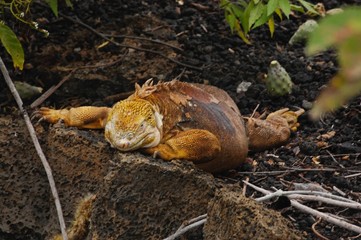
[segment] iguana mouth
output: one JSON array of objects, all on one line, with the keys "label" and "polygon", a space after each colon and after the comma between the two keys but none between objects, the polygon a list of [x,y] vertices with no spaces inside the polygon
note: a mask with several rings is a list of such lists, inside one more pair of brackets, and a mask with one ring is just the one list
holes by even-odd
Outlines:
[{"label": "iguana mouth", "polygon": [[[137,137],[132,139],[122,138],[119,140],[115,140],[117,141],[110,142],[114,148],[116,148],[121,151],[129,151],[136,150],[140,148],[144,148],[151,147],[158,145],[160,140],[160,135],[159,131],[155,132],[150,132],[146,133],[146,132],[142,134],[137,136]],[[149,142],[150,137],[153,140]],[[144,146],[143,143],[146,142]]]}]

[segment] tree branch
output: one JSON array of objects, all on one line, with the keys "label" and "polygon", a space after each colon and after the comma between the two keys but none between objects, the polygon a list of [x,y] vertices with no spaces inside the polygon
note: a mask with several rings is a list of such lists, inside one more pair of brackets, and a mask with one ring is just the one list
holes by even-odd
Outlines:
[{"label": "tree branch", "polygon": [[33,126],[30,120],[29,116],[27,112],[23,107],[23,103],[10,77],[7,69],[1,57],[0,58],[0,68],[6,82],[23,116],[28,130],[38,155],[43,165],[46,172],[47,176],[55,203],[59,221],[62,234],[63,240],[68,240],[68,236],[67,236],[65,223],[59,198],[55,183],[50,166],[42,150],[37,137]]},{"label": "tree branch", "polygon": [[[327,214],[311,208],[300,203],[295,200],[291,199],[290,198],[291,206],[292,206],[298,209],[303,212],[313,215],[338,226],[358,233],[361,233],[361,227],[351,224],[341,219],[338,219]],[[279,195],[281,190],[276,190],[277,194],[275,194],[268,190],[266,190],[248,182],[244,181],[243,182],[258,191],[266,195],[270,195],[270,194],[274,196]],[[264,199],[264,197],[257,199],[254,200],[259,201],[259,199]]]},{"label": "tree branch", "polygon": [[207,214],[204,214],[197,217],[187,221],[181,225],[175,233],[168,237],[162,240],[173,240],[182,235],[186,232],[201,225],[205,223],[207,219]]}]

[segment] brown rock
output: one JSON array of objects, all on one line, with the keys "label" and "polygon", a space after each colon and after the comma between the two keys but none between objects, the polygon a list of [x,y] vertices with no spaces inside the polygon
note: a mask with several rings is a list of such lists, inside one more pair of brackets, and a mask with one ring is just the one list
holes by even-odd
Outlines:
[{"label": "brown rock", "polygon": [[280,215],[280,213],[265,208],[256,202],[243,196],[240,191],[234,191],[227,189],[219,189],[216,193],[214,198],[210,201],[208,211],[208,217],[204,227],[204,239],[209,240],[219,239],[236,240],[246,239],[248,240],[253,239],[282,240],[301,239],[297,233],[290,228],[288,223],[285,218]]},{"label": "brown rock", "polygon": [[[208,240],[217,236],[221,239],[266,239],[295,239],[282,216],[270,210],[265,209],[250,199],[238,197],[239,193],[223,189],[213,198],[218,185],[212,175],[197,169],[190,163],[178,161],[168,162],[147,157],[139,153],[131,153],[123,154],[113,149],[105,142],[101,131],[86,131],[73,128],[64,128],[61,124],[47,129],[37,126],[41,144],[51,166],[68,228],[75,223],[83,224],[81,231],[73,230],[94,239],[161,239],[174,233],[183,222],[208,212],[209,217],[203,232]],[[0,116],[0,205],[3,209],[0,213],[0,239],[48,239],[59,232],[59,225],[53,199],[45,172],[32,143],[22,118],[15,114],[11,116]],[[80,221],[74,220],[75,212],[79,212],[80,205],[85,196],[89,197],[89,193],[95,194],[96,198]],[[202,239],[202,228],[200,227],[186,234],[186,239]]]},{"label": "brown rock", "polygon": [[[118,158],[116,166],[109,173],[100,189],[93,207],[93,213],[91,221],[91,236],[100,239],[161,239],[175,232],[182,222],[206,213],[207,211],[208,202],[213,198],[215,190],[215,184],[213,176],[194,168],[194,165],[180,162],[167,162],[141,157],[140,154],[127,154],[126,157]],[[201,231],[198,232],[197,239],[201,238]]]}]

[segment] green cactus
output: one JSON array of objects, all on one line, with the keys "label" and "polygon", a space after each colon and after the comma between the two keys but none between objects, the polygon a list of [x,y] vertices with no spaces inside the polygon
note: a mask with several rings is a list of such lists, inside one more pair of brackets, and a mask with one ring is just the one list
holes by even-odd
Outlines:
[{"label": "green cactus", "polygon": [[265,79],[266,88],[271,96],[283,96],[291,93],[293,84],[290,77],[285,69],[281,66],[279,62],[275,60],[273,60],[270,64],[269,68],[268,69],[268,73]]},{"label": "green cactus", "polygon": [[294,34],[289,41],[289,44],[292,45],[298,42],[304,41],[309,35],[312,32],[318,27],[318,23],[314,20],[307,20],[306,22],[302,24]]}]

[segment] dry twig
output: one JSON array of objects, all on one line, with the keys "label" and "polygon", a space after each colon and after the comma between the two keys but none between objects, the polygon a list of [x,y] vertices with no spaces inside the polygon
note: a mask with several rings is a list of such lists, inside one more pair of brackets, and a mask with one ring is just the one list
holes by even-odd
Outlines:
[{"label": "dry twig", "polygon": [[262,175],[273,175],[286,174],[298,172],[342,172],[357,173],[361,173],[361,170],[344,168],[337,169],[335,168],[294,168],[284,167],[287,169],[285,170],[268,171],[250,172],[251,171],[245,172],[238,172],[239,174],[243,174]]},{"label": "dry twig", "polygon": [[183,52],[184,50],[178,47],[168,43],[161,41],[157,39],[156,40],[148,38],[136,36],[122,35],[117,35],[107,34],[101,33],[102,35],[106,37],[117,38],[122,38],[135,39],[140,40],[147,41],[158,44],[161,44],[174,49],[178,51]]},{"label": "dry twig", "polygon": [[61,86],[67,81],[71,78],[71,77],[77,70],[84,69],[95,68],[108,67],[120,62],[123,60],[125,55],[124,55],[113,61],[106,63],[100,63],[93,65],[88,65],[82,66],[66,69],[66,71],[70,71],[70,73],[65,76],[59,83],[51,87],[30,105],[31,108],[35,108],[39,106],[41,104],[49,97]]},{"label": "dry twig", "polygon": [[23,103],[10,77],[7,69],[1,57],[0,58],[0,68],[6,82],[23,116],[28,130],[38,155],[43,165],[46,172],[49,183],[55,203],[59,221],[63,239],[66,240],[68,239],[65,223],[63,216],[62,209],[59,198],[55,183],[50,166],[42,150],[34,128],[30,120],[29,116],[27,112],[23,107]]},{"label": "dry twig", "polygon": [[[95,29],[81,21],[78,17],[73,18],[66,15],[60,12],[58,14],[66,19],[71,21],[84,27],[92,32],[105,40],[110,42],[119,47],[134,49],[134,50],[146,52],[158,55],[169,60],[174,63],[188,68],[200,71],[204,70],[203,69],[203,68],[195,66],[180,62],[163,54],[163,53],[153,50],[141,48],[133,46],[120,43],[110,38],[105,34],[99,32]],[[155,42],[159,43],[163,42],[157,41]],[[171,47],[175,48],[174,46]],[[156,40],[151,40],[154,41]]]},{"label": "dry twig", "polygon": [[162,240],[173,240],[182,235],[186,232],[201,225],[205,223],[207,219],[207,214],[204,214],[192,219],[185,222],[181,225],[175,233],[168,237]]},{"label": "dry twig", "polygon": [[346,168],[344,166],[337,161],[330,151],[326,150],[326,151],[334,162],[340,166],[342,168]]},{"label": "dry twig", "polygon": [[[298,209],[303,212],[313,215],[338,226],[358,233],[361,233],[361,227],[351,224],[341,219],[338,219],[325,213],[316,210],[304,205],[300,203],[295,200],[290,199],[291,205],[292,206]],[[274,194],[268,190],[266,190],[248,182],[242,181],[246,184],[265,195]],[[256,199],[254,200],[258,201],[260,200]]]},{"label": "dry twig", "polygon": [[322,240],[329,240],[328,238],[319,233],[316,229],[316,225],[320,223],[322,220],[320,217],[312,226],[312,229],[315,235],[317,235],[318,238]]},{"label": "dry twig", "polygon": [[[242,190],[242,195],[245,196],[246,196],[247,185],[245,184],[244,183]],[[245,179],[246,182],[249,182],[249,178],[248,175]]]}]

